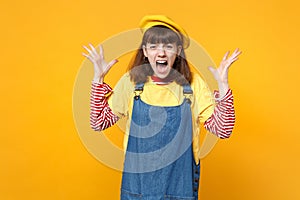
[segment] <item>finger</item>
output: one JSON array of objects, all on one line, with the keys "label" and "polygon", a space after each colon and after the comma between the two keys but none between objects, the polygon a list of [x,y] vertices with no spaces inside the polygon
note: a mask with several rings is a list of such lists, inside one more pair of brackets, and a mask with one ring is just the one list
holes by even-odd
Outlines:
[{"label": "finger", "polygon": [[216,70],[214,67],[210,66],[207,68],[214,74]]},{"label": "finger", "polygon": [[87,51],[88,51],[90,55],[92,53],[90,49],[87,47],[83,45],[83,48]]},{"label": "finger", "polygon": [[227,71],[229,67],[237,60],[238,60],[238,56],[237,58],[231,59],[226,66]]},{"label": "finger", "polygon": [[230,59],[234,59],[238,57],[242,52],[240,51],[236,51],[231,55]]},{"label": "finger", "polygon": [[93,59],[88,55],[84,53],[82,53],[82,55],[89,59],[89,60],[93,62]]},{"label": "finger", "polygon": [[113,60],[108,64],[110,67],[117,63],[118,61],[119,60],[115,59]]},{"label": "finger", "polygon": [[240,51],[236,53],[238,54],[236,55],[240,55],[242,52],[242,51]]},{"label": "finger", "polygon": [[107,69],[106,71],[107,71],[114,65],[119,61],[116,59],[112,60],[109,64],[108,62]]},{"label": "finger", "polygon": [[89,56],[87,54],[83,53],[82,54],[82,55],[88,58]]},{"label": "finger", "polygon": [[232,61],[231,59],[231,63],[232,63],[239,59],[237,56],[236,59],[235,57]]},{"label": "finger", "polygon": [[231,51],[227,51],[224,56],[222,60],[223,61],[225,61],[227,58],[230,52]]},{"label": "finger", "polygon": [[237,53],[239,50],[239,48],[236,48],[233,53]]},{"label": "finger", "polygon": [[95,57],[97,57],[97,55],[98,55],[96,50],[94,46],[93,45],[89,43],[89,45],[92,51],[92,55]]},{"label": "finger", "polygon": [[239,48],[236,48],[236,52],[241,52]]},{"label": "finger", "polygon": [[238,47],[234,52],[233,54],[237,56],[241,54],[242,52],[241,50],[240,52]]},{"label": "finger", "polygon": [[105,68],[103,73],[106,74],[107,74],[110,69],[111,69],[114,64],[118,62],[118,60],[114,59],[116,60],[112,60],[110,63],[109,62]]},{"label": "finger", "polygon": [[99,47],[99,54],[102,59],[104,59],[104,55],[103,46],[101,44]]}]

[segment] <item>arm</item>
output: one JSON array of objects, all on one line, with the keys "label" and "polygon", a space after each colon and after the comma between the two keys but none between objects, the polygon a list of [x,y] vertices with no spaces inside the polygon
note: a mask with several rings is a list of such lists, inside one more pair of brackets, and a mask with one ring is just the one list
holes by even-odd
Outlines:
[{"label": "arm", "polygon": [[93,63],[94,67],[94,77],[92,85],[90,101],[90,124],[92,129],[97,131],[106,129],[114,124],[119,118],[115,115],[114,115],[108,104],[106,95],[110,93],[113,90],[107,84],[103,83],[103,79],[110,69],[118,60],[112,60],[111,62],[107,63],[104,58],[104,55],[102,46],[100,44],[100,48],[99,53],[93,45],[89,44],[90,48],[83,46],[88,53],[82,53],[82,55],[89,59]]},{"label": "arm", "polygon": [[214,77],[218,82],[219,92],[215,92],[215,97],[217,104],[211,117],[205,121],[204,125],[206,129],[215,134],[222,139],[230,137],[235,121],[235,115],[233,103],[233,99],[232,92],[229,88],[228,79],[228,71],[231,64],[237,60],[238,56],[242,52],[238,50],[240,49],[236,49],[228,59],[229,51],[225,54],[221,62],[220,67],[216,69],[209,66],[210,71],[213,73]]},{"label": "arm", "polygon": [[219,92],[215,91],[215,96],[217,104],[211,117],[209,118],[205,121],[204,126],[207,130],[213,133],[222,139],[229,138],[232,132],[234,126],[235,120],[235,113],[233,103],[233,98],[232,91],[233,90],[229,89],[228,90],[224,97],[220,99],[219,96]]},{"label": "arm", "polygon": [[90,125],[92,129],[96,131],[100,131],[105,129],[111,126],[117,122],[119,118],[112,111],[108,104],[106,95],[110,93],[113,89],[108,85],[104,83],[98,83],[93,81],[92,84],[90,102]]}]

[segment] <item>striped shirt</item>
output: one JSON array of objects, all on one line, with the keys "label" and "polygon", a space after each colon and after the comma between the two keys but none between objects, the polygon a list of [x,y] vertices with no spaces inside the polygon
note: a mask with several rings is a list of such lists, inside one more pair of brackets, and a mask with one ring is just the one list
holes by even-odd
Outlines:
[{"label": "striped shirt", "polygon": [[[105,83],[101,84],[100,83],[92,82],[91,94],[90,101],[90,125],[92,129],[96,131],[100,131],[105,129],[113,125],[118,121],[119,117],[113,113],[108,103],[107,96],[112,92],[112,88]],[[217,136],[222,139],[229,138],[232,132],[234,126],[235,120],[235,113],[233,103],[233,98],[232,91],[230,88],[225,95],[221,98],[219,98],[219,92],[217,91],[214,92],[214,96],[216,100],[216,106],[212,115],[205,121],[204,126],[207,130],[213,133]],[[158,84],[168,84],[169,82],[165,82],[156,78],[152,78],[153,81]]]}]

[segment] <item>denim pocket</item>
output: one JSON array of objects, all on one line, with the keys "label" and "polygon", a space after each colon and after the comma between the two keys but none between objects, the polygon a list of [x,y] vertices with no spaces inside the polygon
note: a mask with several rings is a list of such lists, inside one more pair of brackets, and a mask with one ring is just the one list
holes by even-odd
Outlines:
[{"label": "denim pocket", "polygon": [[196,200],[195,197],[182,197],[169,195],[165,195],[165,198],[163,199],[168,200]]},{"label": "denim pocket", "polygon": [[121,200],[141,200],[142,198],[142,194],[133,193],[123,189],[121,189]]}]

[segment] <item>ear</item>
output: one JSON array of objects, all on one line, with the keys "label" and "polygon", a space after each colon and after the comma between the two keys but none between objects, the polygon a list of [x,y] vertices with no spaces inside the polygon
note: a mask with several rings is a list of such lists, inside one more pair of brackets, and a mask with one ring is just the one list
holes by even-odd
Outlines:
[{"label": "ear", "polygon": [[177,50],[177,55],[179,56],[182,50],[182,46],[180,45],[178,45]]},{"label": "ear", "polygon": [[147,57],[148,57],[147,51],[145,45],[142,46],[144,56]]}]

